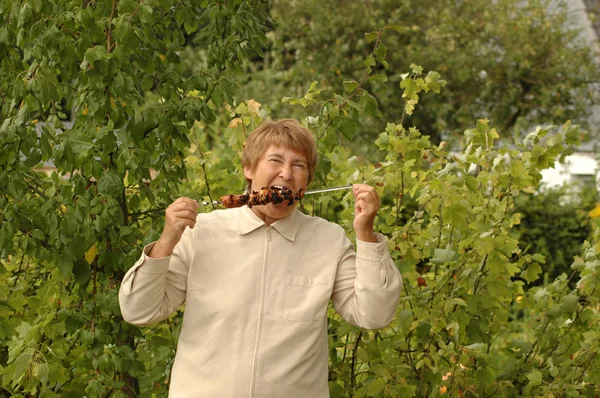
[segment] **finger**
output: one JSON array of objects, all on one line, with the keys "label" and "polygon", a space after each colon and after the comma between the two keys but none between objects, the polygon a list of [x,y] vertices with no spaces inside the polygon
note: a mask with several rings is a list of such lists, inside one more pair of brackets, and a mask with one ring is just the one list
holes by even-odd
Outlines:
[{"label": "finger", "polygon": [[367,191],[366,192],[362,192],[357,194],[356,199],[358,201],[362,201],[366,203],[368,205],[378,208],[380,207],[380,201],[378,196],[375,192]]},{"label": "finger", "polygon": [[366,184],[352,184],[353,188],[353,190],[357,191],[362,190],[374,189],[373,186]]},{"label": "finger", "polygon": [[184,197],[180,197],[172,203],[169,207],[176,208],[186,207],[193,208],[198,208],[199,206],[198,202],[195,200],[188,198]]},{"label": "finger", "polygon": [[355,217],[361,217],[374,218],[377,212],[377,209],[371,206],[367,206],[361,205],[360,203],[356,205],[355,210]]},{"label": "finger", "polygon": [[358,194],[355,204],[355,209],[356,215],[366,216],[374,218],[376,214],[381,206],[381,203],[378,197],[369,192],[363,192]]},{"label": "finger", "polygon": [[174,218],[183,219],[187,219],[191,220],[195,222],[196,218],[197,218],[197,214],[195,211],[188,209],[183,209],[179,210],[175,210],[170,214],[172,214]]},{"label": "finger", "polygon": [[195,217],[197,214],[198,208],[188,203],[182,203],[178,204],[174,204],[167,208],[166,213],[167,217],[171,216],[177,213],[183,212],[187,212],[192,213]]},{"label": "finger", "polygon": [[359,214],[363,213],[364,204],[360,202],[363,202],[360,199],[355,202],[355,215],[359,215]]},{"label": "finger", "polygon": [[356,184],[354,185],[353,186],[353,193],[355,197],[363,193],[369,193],[378,200],[378,196],[377,192],[374,187],[364,184]]},{"label": "finger", "polygon": [[353,192],[354,196],[361,192],[365,189],[365,184],[353,184]]},{"label": "finger", "polygon": [[178,198],[172,203],[181,202],[185,202],[196,203],[197,205],[197,201],[193,199],[183,196]]},{"label": "finger", "polygon": [[195,227],[197,216],[197,208],[188,201],[179,201],[181,202],[172,204],[167,210],[165,220],[165,228],[168,230],[177,230],[182,232],[186,226],[193,228]]}]

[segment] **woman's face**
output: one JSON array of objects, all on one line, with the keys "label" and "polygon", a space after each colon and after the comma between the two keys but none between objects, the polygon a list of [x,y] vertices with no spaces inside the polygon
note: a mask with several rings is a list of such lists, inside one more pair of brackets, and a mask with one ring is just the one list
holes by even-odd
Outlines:
[{"label": "woman's face", "polygon": [[[245,177],[252,181],[251,190],[258,191],[264,187],[278,186],[285,187],[295,190],[307,187],[309,173],[308,168],[308,162],[304,155],[284,147],[274,146],[270,146],[257,163],[254,170],[246,167],[244,170]],[[288,200],[276,205],[270,204],[259,206],[253,206],[252,209],[268,226],[276,220],[287,216],[292,213],[296,205],[288,206]]]}]

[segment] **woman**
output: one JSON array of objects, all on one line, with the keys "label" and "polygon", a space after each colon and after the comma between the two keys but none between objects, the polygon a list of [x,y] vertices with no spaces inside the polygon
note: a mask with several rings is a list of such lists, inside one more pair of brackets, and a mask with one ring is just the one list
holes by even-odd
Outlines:
[{"label": "woman", "polygon": [[[123,317],[128,323],[144,325],[165,319],[185,303],[183,322],[170,384],[169,397],[328,397],[327,307],[330,298],[338,313],[351,324],[368,329],[383,328],[391,322],[397,306],[401,285],[401,277],[389,254],[386,238],[374,232],[374,222],[380,203],[376,190],[368,185],[357,184],[352,187],[355,200],[355,216],[353,225],[357,239],[356,253],[342,228],[321,218],[307,216],[297,210],[295,202],[229,209],[197,214],[198,203],[188,198],[179,198],[168,207],[163,231],[158,241],[145,247],[141,257],[125,276],[119,294]],[[313,179],[317,161],[317,149],[313,134],[294,120],[264,121],[249,137],[244,148],[242,163],[250,189],[257,191],[263,187],[278,186],[293,189],[306,188]]]}]

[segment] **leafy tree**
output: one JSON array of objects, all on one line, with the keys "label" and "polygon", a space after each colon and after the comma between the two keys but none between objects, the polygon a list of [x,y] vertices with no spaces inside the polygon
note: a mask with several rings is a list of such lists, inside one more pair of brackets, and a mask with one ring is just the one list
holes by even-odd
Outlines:
[{"label": "leafy tree", "polygon": [[320,81],[320,88],[328,92],[342,92],[346,80],[353,79],[360,82],[363,76],[363,61],[371,51],[369,40],[363,33],[377,30],[383,26],[394,26],[395,33],[386,37],[385,45],[378,48],[378,54],[387,56],[387,63],[379,64],[363,85],[377,100],[382,117],[366,118],[356,132],[360,143],[369,143],[384,128],[387,121],[400,121],[399,100],[392,88],[398,85],[411,63],[423,66],[425,70],[437,70],[449,83],[441,95],[420,97],[422,105],[407,117],[406,123],[417,126],[436,143],[443,139],[453,146],[464,130],[471,127],[473,118],[487,118],[493,126],[499,126],[503,137],[519,133],[541,123],[560,123],[569,119],[585,126],[594,104],[600,102],[598,88],[591,83],[599,81],[599,70],[593,49],[580,39],[564,3],[546,0],[450,1],[413,1],[377,0],[366,3],[352,1],[287,0],[274,1],[272,15],[277,27],[268,35],[270,47],[264,58],[254,59],[239,81],[244,81],[238,98],[252,98],[273,105],[273,112],[278,115],[294,114],[306,117],[309,113],[275,103],[285,96],[298,95],[306,90],[309,81]]},{"label": "leafy tree", "polygon": [[[231,73],[265,44],[270,2],[159,0],[133,1],[1,0],[0,5],[0,143],[0,198],[2,226],[0,232],[1,281],[0,338],[0,373],[3,396],[137,396],[141,390],[166,389],[177,325],[161,325],[148,332],[126,325],[120,317],[117,296],[118,282],[139,255],[140,245],[158,236],[164,206],[176,196],[185,176],[184,158],[190,143],[188,133],[195,120],[215,121],[214,111],[233,95],[234,81]],[[208,48],[208,57],[193,69],[183,68],[179,55],[187,40]],[[56,168],[49,176],[36,170],[48,161]]]}]

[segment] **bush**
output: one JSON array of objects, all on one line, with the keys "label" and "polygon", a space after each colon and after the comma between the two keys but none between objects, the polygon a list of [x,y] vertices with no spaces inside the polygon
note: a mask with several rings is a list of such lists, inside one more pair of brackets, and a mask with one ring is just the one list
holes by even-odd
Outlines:
[{"label": "bush", "polygon": [[587,211],[596,203],[589,203],[592,197],[584,192],[576,198],[567,199],[567,188],[543,190],[535,194],[525,194],[516,199],[514,212],[521,215],[521,223],[515,226],[515,237],[526,252],[542,254],[545,258],[545,263],[542,268],[546,275],[546,282],[554,280],[561,274],[571,275],[571,266],[574,257],[580,253],[581,246],[585,240],[590,238],[592,227]]}]

